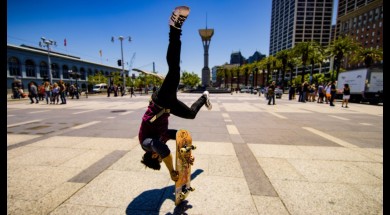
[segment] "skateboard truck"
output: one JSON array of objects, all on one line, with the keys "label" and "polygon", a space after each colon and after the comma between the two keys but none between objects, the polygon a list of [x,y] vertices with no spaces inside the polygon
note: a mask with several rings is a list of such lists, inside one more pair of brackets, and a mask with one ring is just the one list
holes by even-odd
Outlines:
[{"label": "skateboard truck", "polygon": [[189,152],[191,150],[195,150],[196,148],[196,146],[194,145],[189,146],[189,147],[185,145],[185,146],[180,149],[180,153],[183,154]]},{"label": "skateboard truck", "polygon": [[194,189],[196,188],[188,187],[188,188],[184,185],[181,192],[180,191],[179,198],[182,200],[184,200],[188,195],[191,190],[191,192],[196,190]]}]

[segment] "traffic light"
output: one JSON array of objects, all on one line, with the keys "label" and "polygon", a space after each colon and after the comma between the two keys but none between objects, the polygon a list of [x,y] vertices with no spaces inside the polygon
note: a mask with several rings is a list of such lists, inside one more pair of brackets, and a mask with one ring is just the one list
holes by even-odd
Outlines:
[{"label": "traffic light", "polygon": [[118,65],[119,66],[123,65],[122,64],[121,60],[119,60],[117,61]]}]

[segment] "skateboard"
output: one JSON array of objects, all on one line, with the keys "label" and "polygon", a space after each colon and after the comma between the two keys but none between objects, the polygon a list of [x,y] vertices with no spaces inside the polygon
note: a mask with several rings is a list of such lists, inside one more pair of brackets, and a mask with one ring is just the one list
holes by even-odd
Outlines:
[{"label": "skateboard", "polygon": [[138,72],[148,75],[151,75],[160,79],[163,80],[164,78],[163,76],[156,73],[151,72],[147,71],[134,68],[131,70]]},{"label": "skateboard", "polygon": [[191,167],[193,164],[193,159],[191,162],[192,156],[192,150],[196,149],[196,146],[192,145],[192,139],[191,135],[188,130],[183,129],[179,129],[176,134],[176,170],[179,174],[179,178],[175,183],[175,205],[179,205],[184,199],[186,199],[190,192],[194,191],[195,189],[191,187]]}]

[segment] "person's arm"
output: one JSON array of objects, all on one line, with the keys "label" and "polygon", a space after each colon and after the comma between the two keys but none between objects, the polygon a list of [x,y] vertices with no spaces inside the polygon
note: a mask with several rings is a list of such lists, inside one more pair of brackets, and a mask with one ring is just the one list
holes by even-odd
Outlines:
[{"label": "person's arm", "polygon": [[178,172],[174,170],[173,165],[173,160],[171,152],[168,156],[163,159],[162,159],[169,171],[171,178],[173,181],[177,181],[178,179]]}]

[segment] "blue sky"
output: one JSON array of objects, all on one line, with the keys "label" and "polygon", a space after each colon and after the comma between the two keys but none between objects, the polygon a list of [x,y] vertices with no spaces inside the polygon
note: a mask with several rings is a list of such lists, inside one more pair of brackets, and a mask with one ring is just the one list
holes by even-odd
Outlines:
[{"label": "blue sky", "polygon": [[[156,71],[164,76],[167,72],[166,55],[168,40],[168,19],[174,7],[185,4],[191,8],[191,12],[183,27],[182,37],[181,70],[193,72],[201,76],[201,71],[204,65],[203,46],[198,31],[206,27],[206,13],[207,15],[207,28],[214,28],[214,35],[211,40],[209,51],[209,67],[223,64],[230,61],[230,53],[240,51],[246,59],[257,51],[268,56],[271,15],[271,0],[191,0],[114,0],[110,1],[96,0],[87,0],[81,1],[69,0],[65,1],[61,0],[53,1],[7,0],[7,43],[17,45],[24,44],[38,47],[41,36],[57,41],[57,46],[51,48],[55,51],[80,57],[85,60],[117,67],[117,60],[121,58],[121,52],[120,41],[111,42],[111,37],[128,36],[132,38],[132,42],[123,41],[123,52],[125,64],[125,69],[129,69],[129,64],[135,52],[135,57],[132,67],[152,71],[154,62]],[[98,53],[102,49],[102,58]],[[64,39],[68,41],[64,47]]]}]

